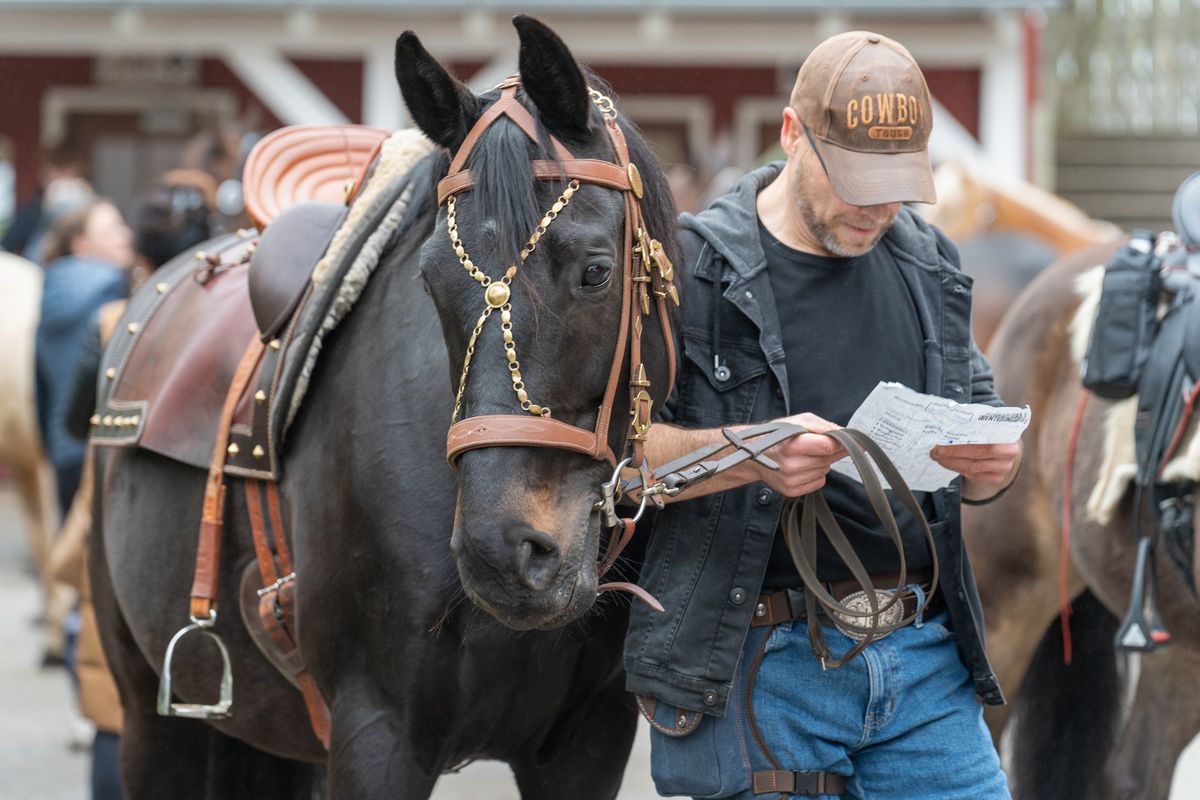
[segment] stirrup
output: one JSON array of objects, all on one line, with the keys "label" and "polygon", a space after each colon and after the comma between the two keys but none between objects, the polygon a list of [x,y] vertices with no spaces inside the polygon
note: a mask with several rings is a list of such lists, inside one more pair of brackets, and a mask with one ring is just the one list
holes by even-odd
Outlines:
[{"label": "stirrup", "polygon": [[1131,590],[1130,606],[1122,623],[1114,637],[1114,645],[1118,651],[1152,652],[1169,641],[1171,636],[1164,623],[1157,602],[1157,585],[1153,561],[1154,540],[1150,537],[1142,537],[1138,542],[1136,563]]},{"label": "stirrup", "polygon": [[[231,709],[233,697],[233,679],[230,657],[226,646],[220,637],[209,629],[215,625],[217,615],[214,608],[206,620],[191,616],[191,623],[178,631],[169,642],[164,659],[157,698],[157,713],[161,716],[173,716],[208,720],[228,718],[232,716]],[[223,662],[222,676],[220,681],[218,701],[214,704],[171,703],[172,691],[171,666],[176,644],[187,635],[198,630],[213,640],[218,646]]]}]

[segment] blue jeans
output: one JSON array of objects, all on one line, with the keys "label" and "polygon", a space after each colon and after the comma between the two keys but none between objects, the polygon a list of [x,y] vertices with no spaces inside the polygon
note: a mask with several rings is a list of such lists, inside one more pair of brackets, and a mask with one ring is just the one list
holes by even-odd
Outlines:
[{"label": "blue jeans", "polygon": [[[806,622],[785,623],[772,629],[750,630],[725,718],[706,717],[688,736],[674,737],[652,729],[652,771],[659,794],[714,798],[776,800],[773,794],[755,796],[750,790],[752,772],[773,769],[754,737],[745,712],[747,668],[764,636],[769,635],[750,699],[761,737],[784,771],[826,771],[848,777],[843,800],[879,800],[902,797],[908,800],[1010,800],[1005,778],[985,724],[970,676],[958,654],[946,611],[928,620],[905,627],[874,643],[841,669],[823,671],[808,642]],[[854,642],[832,627],[822,629],[834,657],[844,655]],[[654,719],[668,729],[680,712],[660,703]]]}]

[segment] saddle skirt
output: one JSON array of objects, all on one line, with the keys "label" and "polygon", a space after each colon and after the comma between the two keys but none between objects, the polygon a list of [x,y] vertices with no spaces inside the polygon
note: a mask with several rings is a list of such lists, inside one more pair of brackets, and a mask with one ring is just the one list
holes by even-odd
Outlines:
[{"label": "saddle skirt", "polygon": [[89,441],[97,446],[137,446],[200,469],[209,469],[221,423],[221,413],[239,363],[255,336],[266,343],[252,377],[239,397],[229,431],[224,472],[235,477],[279,480],[283,435],[303,396],[321,339],[353,305],[343,282],[361,292],[365,279],[360,273],[346,279],[355,269],[368,274],[381,257],[380,237],[384,242],[399,226],[412,191],[412,167],[433,149],[420,134],[406,130],[390,136],[373,165],[360,165],[371,176],[349,199],[352,207],[324,202],[303,202],[281,211],[261,235],[251,228],[211,240],[167,263],[134,294],[103,356]]}]

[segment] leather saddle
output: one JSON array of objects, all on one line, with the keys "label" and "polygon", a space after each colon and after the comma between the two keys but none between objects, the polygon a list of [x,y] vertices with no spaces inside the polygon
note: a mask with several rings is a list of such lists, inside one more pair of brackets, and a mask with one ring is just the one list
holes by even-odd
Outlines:
[{"label": "leather saddle", "polygon": [[[279,476],[279,445],[269,423],[279,395],[283,351],[299,309],[310,291],[312,273],[341,223],[353,193],[338,185],[342,203],[305,199],[312,196],[329,197],[334,178],[358,182],[388,132],[359,126],[305,126],[276,132],[262,140],[248,160],[245,175],[248,207],[257,209],[256,220],[266,223],[263,232],[247,229],[211,240],[165,264],[133,297],[103,359],[90,440],[99,445],[138,446],[197,468],[208,469],[220,430],[221,414],[236,369],[249,343],[258,336],[267,346],[237,405],[229,431],[225,472],[242,477],[277,480]],[[332,162],[337,142],[353,142]]]}]

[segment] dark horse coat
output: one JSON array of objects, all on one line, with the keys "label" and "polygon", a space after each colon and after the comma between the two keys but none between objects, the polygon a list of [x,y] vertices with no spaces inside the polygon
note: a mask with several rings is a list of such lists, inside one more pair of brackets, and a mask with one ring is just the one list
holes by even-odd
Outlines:
[{"label": "dark horse coat", "polygon": [[[205,475],[142,450],[109,451],[100,458],[98,526],[92,553],[95,598],[105,644],[127,712],[120,759],[130,798],[309,797],[323,793],[327,763],[329,793],[344,798],[426,798],[441,772],[467,758],[509,761],[524,798],[612,798],[616,794],[635,730],[634,702],[624,691],[620,652],[628,613],[622,600],[593,607],[600,528],[592,506],[611,466],[563,451],[505,447],[466,453],[456,474],[445,464],[445,438],[468,335],[481,309],[477,290],[450,247],[433,188],[472,123],[497,93],[477,98],[448,76],[410,33],[397,42],[397,72],[409,111],[424,132],[445,149],[416,167],[412,209],[352,312],[325,340],[308,395],[288,435],[281,492],[296,565],[300,648],[332,712],[332,742],[328,757],[311,732],[300,695],[256,649],[234,607],[254,560],[241,492],[231,490],[221,560],[222,613],[215,628],[232,651],[235,686],[234,716],[210,725],[154,713],[158,672],[168,640],[185,620]],[[514,281],[514,327],[530,389],[568,423],[590,425],[612,358],[621,279],[595,280],[621,258],[623,200],[619,192],[585,185]],[[482,269],[497,277],[562,186],[533,184],[528,162],[544,150],[506,123],[486,133],[471,159],[480,182],[457,206],[461,235]],[[611,159],[611,148],[582,73],[561,41],[540,23],[520,16],[522,97],[545,133],[553,132],[580,157]],[[516,406],[497,331],[481,337],[464,396],[464,416]],[[175,695],[188,702],[211,702],[219,667],[210,644],[188,640],[175,657]],[[625,130],[649,191],[643,205],[648,227],[667,238],[675,215],[661,174],[636,130]],[[665,370],[663,348],[648,347],[645,357],[661,401]],[[521,568],[536,556],[545,580],[530,581]],[[611,440],[621,443],[628,420],[615,417]]]}]

